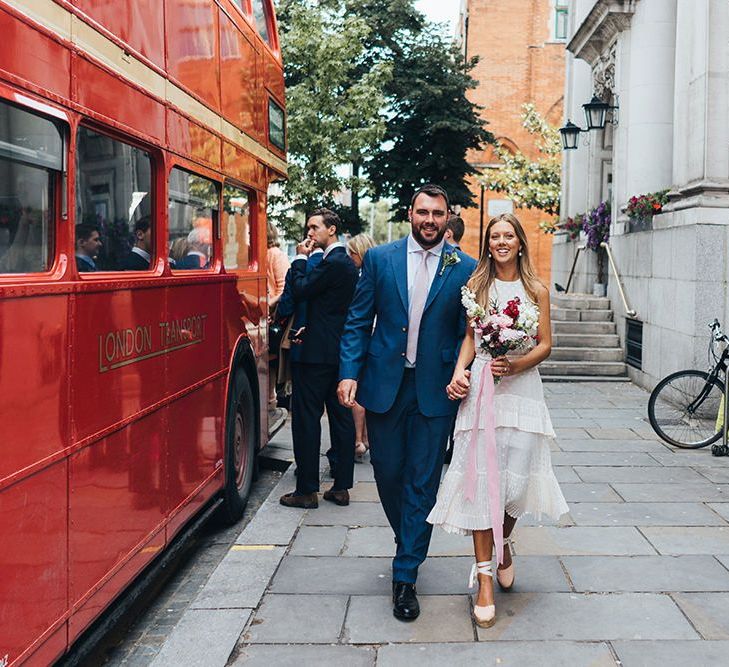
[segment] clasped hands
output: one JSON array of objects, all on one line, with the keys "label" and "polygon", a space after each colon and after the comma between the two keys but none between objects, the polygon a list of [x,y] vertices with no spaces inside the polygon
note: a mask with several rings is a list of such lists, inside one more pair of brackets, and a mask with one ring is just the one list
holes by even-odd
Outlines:
[{"label": "clasped hands", "polygon": [[[470,387],[470,380],[471,372],[467,370],[461,371],[457,368],[452,379],[446,388],[446,392],[450,400],[459,400],[465,398],[468,394]],[[494,377],[503,377],[511,375],[515,372],[512,363],[506,356],[501,356],[493,359],[491,363],[491,372]]]}]

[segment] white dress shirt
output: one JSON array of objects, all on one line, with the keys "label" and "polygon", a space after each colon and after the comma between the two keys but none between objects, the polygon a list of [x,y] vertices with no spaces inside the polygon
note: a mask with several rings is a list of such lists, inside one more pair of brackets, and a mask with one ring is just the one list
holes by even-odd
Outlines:
[{"label": "white dress shirt", "polygon": [[302,253],[296,255],[293,261],[300,260],[298,259],[308,260],[310,256],[318,252],[324,252],[324,256],[323,259],[326,259],[327,255],[336,247],[346,247],[344,243],[338,241],[333,244],[329,246],[324,250],[318,247],[314,248],[309,255]]},{"label": "white dress shirt", "polygon": [[[419,252],[423,250],[411,234],[407,238],[407,275],[408,301],[410,305],[412,293],[414,276],[421,261],[422,257]],[[428,255],[427,259],[428,275],[429,280],[428,289],[431,287],[438,268],[445,241],[441,240],[439,244],[427,250]]]},{"label": "white dress shirt", "polygon": [[[422,258],[420,251],[424,250],[417,242],[411,234],[407,236],[407,277],[408,299],[408,308],[412,301],[412,294],[414,283],[414,278]],[[442,240],[439,244],[427,250],[428,286],[429,291],[437,272],[445,242],[446,241]],[[405,365],[406,368],[414,368],[414,364],[406,360]]]}]

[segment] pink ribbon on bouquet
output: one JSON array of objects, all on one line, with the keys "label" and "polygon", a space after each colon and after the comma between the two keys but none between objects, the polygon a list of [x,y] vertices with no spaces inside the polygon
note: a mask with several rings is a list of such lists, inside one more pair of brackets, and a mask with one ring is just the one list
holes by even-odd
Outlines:
[{"label": "pink ribbon on bouquet", "polygon": [[488,358],[481,371],[475,407],[476,415],[475,423],[472,428],[465,480],[465,499],[474,503],[476,492],[478,434],[480,430],[482,404],[485,399],[485,435],[487,470],[487,487],[494,542],[498,564],[503,563],[503,511],[501,507],[501,493],[498,458],[496,443],[494,404],[495,392],[494,380],[491,370],[491,358]]}]

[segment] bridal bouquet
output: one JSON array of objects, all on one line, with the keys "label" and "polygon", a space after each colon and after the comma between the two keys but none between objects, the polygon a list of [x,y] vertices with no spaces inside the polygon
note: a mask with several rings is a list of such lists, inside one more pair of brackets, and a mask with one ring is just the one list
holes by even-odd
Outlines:
[{"label": "bridal bouquet", "polygon": [[480,346],[494,358],[502,356],[509,352],[525,347],[532,340],[536,339],[539,315],[539,310],[537,306],[530,303],[524,303],[517,297],[507,302],[506,306],[502,309],[496,299],[491,299],[488,310],[476,302],[475,294],[465,285],[461,290],[463,305],[474,329],[481,334]]}]

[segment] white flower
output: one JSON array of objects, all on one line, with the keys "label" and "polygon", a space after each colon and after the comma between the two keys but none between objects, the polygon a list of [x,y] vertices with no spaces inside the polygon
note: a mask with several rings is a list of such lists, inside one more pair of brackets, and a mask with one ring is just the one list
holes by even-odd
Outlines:
[{"label": "white flower", "polygon": [[538,326],[539,314],[539,310],[537,306],[526,301],[525,303],[520,304],[520,313],[517,322],[517,327],[527,332],[536,332]]},{"label": "white flower", "polygon": [[471,319],[482,319],[486,317],[486,312],[484,308],[477,303],[475,293],[470,290],[466,285],[461,288],[461,301],[467,315]]}]

